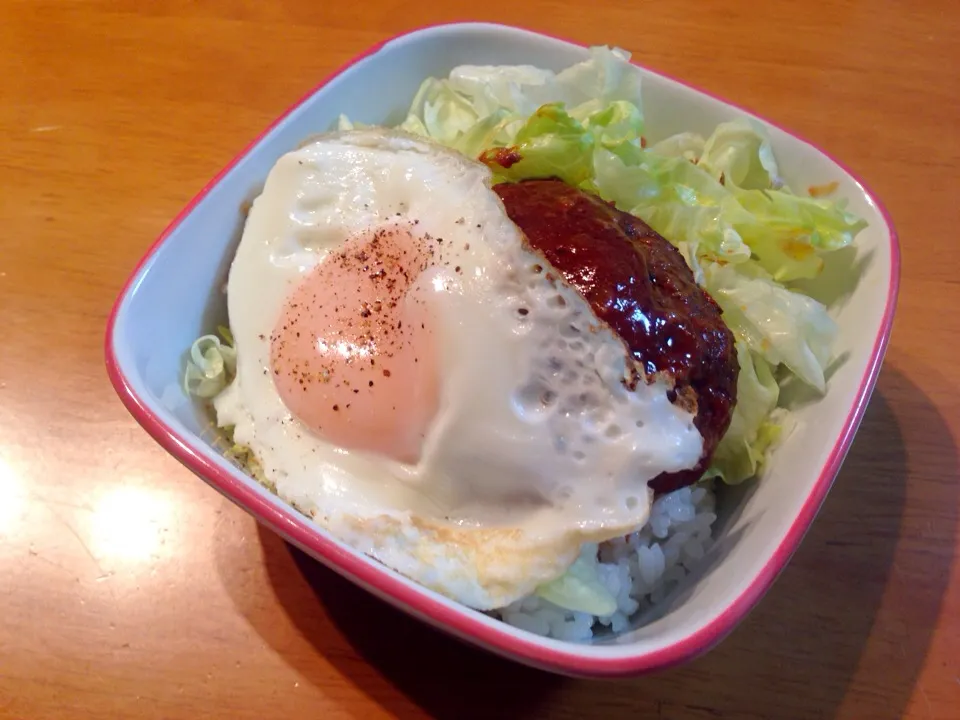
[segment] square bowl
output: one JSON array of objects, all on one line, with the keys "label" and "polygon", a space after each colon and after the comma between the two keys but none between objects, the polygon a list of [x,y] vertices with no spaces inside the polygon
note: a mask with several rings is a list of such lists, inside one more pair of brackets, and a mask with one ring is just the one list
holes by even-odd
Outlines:
[{"label": "square bowl", "polygon": [[113,307],[106,332],[106,361],[109,377],[126,408],[157,442],[203,480],[286,539],[358,585],[433,626],[506,657],[550,671],[579,676],[609,676],[637,674],[679,663],[708,650],[730,632],[767,590],[796,549],[827,494],[853,438],[875,384],[891,328],[899,275],[899,254],[895,232],[883,208],[847,170],[805,141],[742,109],[662,75],[634,65],[642,80],[647,136],[652,142],[682,129],[708,135],[717,123],[746,116],[766,127],[787,183],[796,188],[836,180],[851,210],[869,221],[848,260],[860,275],[855,287],[841,287],[836,278],[825,278],[819,291],[836,296],[831,310],[841,329],[836,351],[844,361],[832,372],[825,397],[796,407],[797,426],[775,452],[761,480],[719,493],[714,541],[703,560],[663,602],[624,633],[580,645],[537,636],[467,608],[413,582],[335,539],[222,457],[207,435],[208,420],[181,389],[183,358],[191,343],[227,317],[222,286],[245,220],[242,208],[258,194],[273,163],[310,135],[334,127],[340,112],[364,123],[392,124],[401,121],[423,78],[444,75],[459,64],[529,64],[557,70],[586,58],[585,47],[530,31],[495,24],[461,23],[420,29],[375,46],[327,79],[276,121],[220,173],[173,220],[134,270]]}]

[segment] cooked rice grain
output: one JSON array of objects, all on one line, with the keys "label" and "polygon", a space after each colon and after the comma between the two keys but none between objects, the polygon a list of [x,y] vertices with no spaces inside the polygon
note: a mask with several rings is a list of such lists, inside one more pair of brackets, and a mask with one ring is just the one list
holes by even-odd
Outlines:
[{"label": "cooked rice grain", "polygon": [[716,519],[714,493],[708,486],[683,487],[654,501],[649,521],[639,532],[601,544],[596,561],[598,578],[617,600],[617,611],[609,616],[598,616],[566,610],[536,596],[529,596],[493,614],[509,624],[537,634],[567,641],[582,642],[609,631],[617,633],[627,630],[633,616],[659,602],[683,579],[696,562],[702,558],[711,540],[712,527]]}]

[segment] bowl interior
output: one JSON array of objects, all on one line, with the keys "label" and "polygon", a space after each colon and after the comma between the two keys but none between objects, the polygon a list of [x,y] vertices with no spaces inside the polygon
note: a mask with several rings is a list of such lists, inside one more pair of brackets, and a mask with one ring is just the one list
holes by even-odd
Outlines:
[{"label": "bowl interior", "polygon": [[[331,79],[271,129],[184,213],[137,273],[118,306],[112,340],[117,364],[130,388],[149,412],[179,435],[215,457],[208,418],[183,394],[181,376],[185,352],[196,337],[227,321],[222,285],[242,229],[244,205],[257,195],[273,162],[308,136],[332,128],[341,112],[365,124],[400,122],[421,81],[429,75],[445,75],[454,65],[524,63],[559,69],[586,56],[583,48],[520,30],[473,24],[427,29],[392,41]],[[792,548],[779,548],[836,449],[853,408],[866,401],[861,392],[883,324],[891,280],[892,242],[885,218],[856,181],[830,159],[792,135],[771,126],[770,133],[783,174],[794,189],[836,180],[851,209],[871,223],[838,267],[811,287],[816,296],[834,301],[833,312],[841,328],[836,364],[831,370],[828,395],[818,399],[795,393],[797,428],[783,443],[760,481],[721,492],[716,542],[692,575],[638,627],[617,637],[602,639],[582,652],[613,653],[644,651],[669,645],[710,623],[769,568],[776,553],[792,552]],[[684,129],[708,134],[717,123],[746,115],[743,111],[638,67],[643,79],[645,116],[651,141]],[[252,480],[242,480],[281,509],[287,509]],[[506,634],[522,633],[501,625]]]}]

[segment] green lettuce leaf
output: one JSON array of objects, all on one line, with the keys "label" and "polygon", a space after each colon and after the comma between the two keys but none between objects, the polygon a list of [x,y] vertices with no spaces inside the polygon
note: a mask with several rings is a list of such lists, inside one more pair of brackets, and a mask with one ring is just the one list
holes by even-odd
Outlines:
[{"label": "green lettuce leaf", "polygon": [[702,154],[705,146],[705,139],[697,133],[683,132],[669,137],[655,144],[649,148],[652,154],[668,158],[682,158],[695,163]]},{"label": "green lettuce leaf", "polygon": [[718,125],[714,132],[705,143],[697,164],[718,181],[723,178],[724,182],[743,189],[764,189],[780,187],[783,183],[779,176],[779,171],[769,140],[744,119]]},{"label": "green lettuce leaf", "polygon": [[555,580],[540,586],[537,590],[537,595],[563,608],[599,616],[613,615],[617,608],[616,599],[599,580],[597,572],[597,545],[585,544],[579,557],[564,574]]},{"label": "green lettuce leaf", "polygon": [[[822,270],[825,254],[849,245],[866,224],[863,220],[847,212],[842,203],[794,195],[789,189],[742,189],[714,174],[683,156],[665,156],[652,149],[642,152],[638,162],[631,164],[615,153],[597,150],[594,155],[594,184],[599,194],[640,217],[675,244],[682,242],[696,243],[700,256],[729,263],[738,263],[753,258],[779,283],[816,277]],[[741,169],[738,175],[755,181],[758,171]]]},{"label": "green lettuce leaf", "polygon": [[792,291],[764,277],[753,277],[739,272],[732,266],[712,263],[703,267],[706,288],[722,308],[724,321],[739,340],[744,341],[751,351],[773,366],[783,364],[804,382],[822,392],[825,390],[825,369],[831,358],[831,349],[837,334],[837,327],[824,305],[805,295]]},{"label": "green lettuce leaf", "polygon": [[506,167],[498,163],[496,153],[485,153],[480,156],[480,160],[487,163],[500,179],[510,180],[539,177],[555,177],[573,185],[578,186],[590,180],[594,175],[593,162],[593,151],[603,128],[596,134],[565,111],[561,104],[548,104],[540,107],[519,129],[509,145],[522,159]]},{"label": "green lettuce leaf", "polygon": [[716,450],[706,477],[718,477],[729,484],[737,484],[755,476],[770,444],[777,436],[781,425],[769,419],[778,402],[779,387],[774,377],[771,364],[762,357],[750,350],[745,342],[738,341],[736,346],[740,369],[737,394],[738,400],[730,425]]},{"label": "green lettuce leaf", "polygon": [[215,335],[206,335],[195,340],[190,349],[186,363],[183,381],[184,390],[187,394],[206,399],[213,398],[221,392],[235,375],[237,356],[233,343],[232,333],[226,328],[219,328],[224,341]]},{"label": "green lettuce leaf", "polygon": [[794,195],[787,188],[778,191],[764,190],[734,190],[733,195],[741,207],[751,215],[751,221],[735,227],[762,265],[778,283],[813,278],[822,272],[824,261],[823,255],[849,245],[857,233],[866,226],[865,221],[847,212],[842,203],[822,200]]}]

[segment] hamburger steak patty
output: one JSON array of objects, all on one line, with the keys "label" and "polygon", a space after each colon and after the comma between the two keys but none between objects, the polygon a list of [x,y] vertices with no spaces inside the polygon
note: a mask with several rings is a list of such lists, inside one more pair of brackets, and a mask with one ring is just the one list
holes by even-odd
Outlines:
[{"label": "hamburger steak patty", "polygon": [[618,334],[647,378],[659,374],[673,379],[670,401],[695,413],[694,423],[704,440],[702,459],[693,469],[661,474],[648,483],[659,494],[695,483],[707,467],[720,440],[728,428],[735,404],[739,368],[733,335],[722,319],[720,306],[696,283],[694,275],[677,249],[637,217],[621,211],[593,195],[558,180],[550,179],[495,184],[494,189],[501,199],[511,220],[523,231],[531,248],[542,256],[560,275],[587,300],[597,317]]}]

